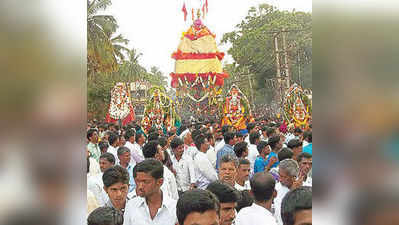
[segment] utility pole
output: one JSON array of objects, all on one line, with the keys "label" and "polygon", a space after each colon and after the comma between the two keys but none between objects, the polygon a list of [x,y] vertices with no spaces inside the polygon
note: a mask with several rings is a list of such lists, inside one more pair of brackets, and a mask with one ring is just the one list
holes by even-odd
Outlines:
[{"label": "utility pole", "polygon": [[279,33],[276,33],[274,36],[274,45],[275,49],[276,67],[276,75],[277,81],[278,95],[278,99],[277,97],[278,102],[281,102],[282,97],[281,88],[281,78],[280,67],[279,56],[278,41],[277,37]]},{"label": "utility pole", "polygon": [[250,90],[251,98],[252,108],[254,109],[255,104],[254,101],[254,96],[252,83],[251,79],[252,80],[251,78],[252,74],[250,74],[250,72],[248,68],[247,67],[248,78]]},{"label": "utility pole", "polygon": [[284,53],[285,63],[284,68],[285,66],[286,84],[286,88],[288,89],[290,86],[290,76],[289,61],[287,48],[286,39],[286,32],[283,28],[282,32],[283,40],[283,49]]}]

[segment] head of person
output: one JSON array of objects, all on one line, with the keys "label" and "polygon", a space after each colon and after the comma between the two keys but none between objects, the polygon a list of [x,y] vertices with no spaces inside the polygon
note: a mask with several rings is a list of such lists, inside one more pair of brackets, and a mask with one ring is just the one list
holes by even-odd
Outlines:
[{"label": "head of person", "polygon": [[159,193],[161,187],[163,183],[163,173],[164,169],[162,164],[160,161],[153,159],[147,159],[137,164],[133,169],[133,175],[136,185],[136,192],[137,196],[144,197],[149,197],[154,194]]},{"label": "head of person", "polygon": [[283,148],[279,151],[278,156],[278,158],[280,162],[286,159],[292,159],[293,155],[293,153],[291,149],[287,147]]},{"label": "head of person", "polygon": [[300,187],[287,193],[284,197],[282,201],[281,208],[281,217],[284,225],[305,225],[312,224],[312,187]]},{"label": "head of person", "polygon": [[98,133],[96,129],[89,129],[87,132],[87,137],[88,141],[92,142],[93,143],[97,143],[98,141]]},{"label": "head of person", "polygon": [[197,135],[195,140],[194,142],[197,149],[202,152],[206,152],[209,148],[209,143],[205,136],[202,134],[198,134],[200,135]]},{"label": "head of person", "polygon": [[299,173],[299,168],[298,164],[295,160],[291,159],[286,159],[282,161],[281,161],[279,165],[279,181],[285,186],[289,188],[291,188],[292,185]]},{"label": "head of person", "polygon": [[268,145],[268,142],[264,141],[260,141],[257,146],[257,149],[260,156],[264,158],[270,153],[270,149]]},{"label": "head of person", "polygon": [[232,131],[232,126],[228,125],[223,125],[221,129],[221,131],[222,135],[223,135],[228,132],[231,131]]},{"label": "head of person", "polygon": [[214,147],[215,145],[215,139],[213,134],[209,132],[210,133],[206,133],[205,136],[206,137],[208,141],[210,146]]},{"label": "head of person", "polygon": [[122,146],[123,147],[119,147],[117,151],[117,155],[120,161],[120,164],[123,165],[128,165],[130,163],[131,157],[130,149],[126,147]]},{"label": "head of person", "polygon": [[271,137],[270,137],[268,141],[268,145],[271,147],[272,151],[276,152],[280,150],[282,148],[282,144],[280,140],[280,136],[279,135],[275,135]]},{"label": "head of person", "polygon": [[199,130],[201,129],[196,129],[191,132],[191,136],[195,143],[195,141],[196,137],[201,134],[204,134]]},{"label": "head of person", "polygon": [[294,129],[294,136],[299,139],[300,139],[301,136],[303,132],[301,128],[298,127]]},{"label": "head of person", "polygon": [[109,146],[107,141],[101,141],[99,144],[99,148],[102,154],[107,152],[107,150]]},{"label": "head of person", "polygon": [[248,207],[252,205],[254,201],[254,199],[252,195],[249,190],[239,191],[239,198],[237,202],[237,206],[236,207],[237,213],[243,208]]},{"label": "head of person", "polygon": [[269,202],[270,201],[277,196],[277,193],[275,189],[275,180],[271,174],[266,172],[263,172],[259,173],[255,173],[253,177],[252,177],[250,181],[251,191],[255,201],[261,203]]},{"label": "head of person", "polygon": [[248,133],[253,133],[251,132],[255,131],[256,124],[254,123],[249,123],[247,127]]},{"label": "head of person", "polygon": [[114,147],[118,146],[119,142],[119,136],[114,133],[110,133],[110,135],[108,139],[109,143],[109,145],[113,146]]},{"label": "head of person", "polygon": [[237,157],[240,158],[244,158],[248,156],[248,143],[244,141],[242,142],[238,142],[234,147],[234,151]]},{"label": "head of person", "polygon": [[224,134],[224,138],[225,144],[230,144],[228,145],[234,146],[236,142],[236,133],[232,132],[227,132]]},{"label": "head of person", "polygon": [[299,170],[304,174],[308,174],[309,172],[312,168],[312,155],[306,152],[304,152],[300,154],[298,158],[299,166]]},{"label": "head of person", "polygon": [[169,144],[167,138],[163,136],[160,136],[158,139],[158,141],[163,151],[164,151],[169,147],[168,144]]},{"label": "head of person", "polygon": [[149,133],[148,138],[149,143],[151,141],[158,140],[159,136],[158,132],[156,131],[152,131],[154,132]]},{"label": "head of person", "polygon": [[248,159],[243,158],[239,158],[238,161],[238,167],[236,179],[238,181],[244,181],[244,182],[248,180],[249,179],[250,169],[250,163]]},{"label": "head of person", "polygon": [[302,142],[298,139],[293,139],[289,141],[287,145],[291,150],[292,148],[293,154],[294,152],[294,157],[297,156],[299,156],[300,152],[301,154],[303,150],[302,146],[303,146]]},{"label": "head of person", "polygon": [[182,139],[178,137],[174,137],[176,138],[173,138],[170,144],[172,150],[176,158],[180,159],[182,156],[184,152],[184,143]]},{"label": "head of person", "polygon": [[163,152],[161,147],[159,144],[159,142],[154,140],[155,141],[150,141],[143,146],[143,154],[146,159],[150,158],[154,158],[162,162],[164,158]]},{"label": "head of person", "polygon": [[124,146],[126,144],[126,140],[124,135],[119,135],[119,142],[118,146]]},{"label": "head of person", "polygon": [[259,132],[255,131],[254,131],[250,133],[249,138],[250,144],[256,145],[258,144],[260,140],[260,136]]},{"label": "head of person", "polygon": [[219,201],[215,195],[211,192],[206,190],[197,189],[184,192],[182,196],[178,199],[176,207],[176,213],[179,225],[219,225],[220,215],[220,205]]},{"label": "head of person", "polygon": [[262,135],[265,137],[267,137],[267,131],[268,127],[266,126],[262,126],[261,131]]},{"label": "head of person", "polygon": [[128,171],[124,168],[118,165],[111,167],[104,171],[104,173],[102,177],[104,185],[104,189],[108,196],[113,206],[120,209],[124,207],[125,205],[129,187],[129,175]]},{"label": "head of person", "polygon": [[219,168],[218,170],[219,180],[223,181],[233,186],[235,185],[235,182],[237,174],[238,165],[238,161],[236,156],[231,154],[227,154],[222,156],[219,162]]},{"label": "head of person", "polygon": [[237,205],[238,197],[239,199],[238,191],[230,185],[224,182],[218,181],[216,181],[208,185],[207,190],[215,194],[218,199],[220,203],[220,225],[231,225],[234,220],[236,216],[235,209]]},{"label": "head of person", "polygon": [[111,167],[114,166],[115,162],[115,158],[113,154],[106,152],[101,155],[99,159],[99,164],[101,172],[103,172],[104,174],[105,170],[106,170]]},{"label": "head of person", "polygon": [[135,140],[137,144],[141,145],[145,143],[146,139],[143,133],[139,132],[137,132],[136,135]]},{"label": "head of person", "polygon": [[237,143],[245,141],[244,140],[244,134],[241,132],[236,132]]},{"label": "head of person", "polygon": [[125,140],[131,142],[129,143],[133,143],[135,142],[135,138],[136,132],[132,129],[128,129],[125,134]]},{"label": "head of person", "polygon": [[266,129],[266,133],[267,137],[270,137],[274,135],[275,133],[275,128],[271,127],[269,127]]},{"label": "head of person", "polygon": [[91,212],[88,217],[87,220],[87,225],[123,225],[123,216],[122,212],[111,207],[99,207]]},{"label": "head of person", "polygon": [[310,131],[306,131],[305,133],[304,131],[303,138],[303,139],[307,141],[308,143],[312,143],[312,132]]}]

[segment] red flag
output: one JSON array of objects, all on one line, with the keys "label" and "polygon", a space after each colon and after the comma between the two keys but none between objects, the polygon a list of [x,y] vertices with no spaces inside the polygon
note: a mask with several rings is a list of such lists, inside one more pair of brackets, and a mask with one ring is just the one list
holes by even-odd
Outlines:
[{"label": "red flag", "polygon": [[206,0],[205,4],[206,8],[206,12],[208,13],[208,0]]},{"label": "red flag", "polygon": [[186,21],[187,14],[187,10],[184,2],[182,10],[184,14],[184,21]]}]

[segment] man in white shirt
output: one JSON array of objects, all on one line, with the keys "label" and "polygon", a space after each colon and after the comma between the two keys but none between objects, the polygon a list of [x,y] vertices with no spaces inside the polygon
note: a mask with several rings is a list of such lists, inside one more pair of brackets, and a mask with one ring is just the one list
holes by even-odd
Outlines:
[{"label": "man in white shirt", "polygon": [[239,193],[230,185],[224,182],[219,181],[215,181],[208,185],[207,190],[211,192],[216,195],[219,200],[220,204],[220,225],[232,225],[236,216],[236,211],[235,209],[237,205],[237,202],[239,198]]},{"label": "man in white shirt", "polygon": [[87,181],[87,183],[88,189],[92,192],[96,199],[99,206],[104,206],[109,199],[103,187],[104,187],[103,181],[102,177],[105,170],[115,165],[115,160],[114,156],[110,153],[105,153],[100,156],[100,160],[99,162],[101,173],[98,174],[94,176],[89,177]]},{"label": "man in white shirt", "polygon": [[177,201],[172,199],[160,189],[164,180],[163,177],[164,167],[160,161],[152,159],[146,159],[136,165],[133,172],[136,185],[136,193],[138,197],[136,197],[129,201],[126,207],[126,211],[124,217],[124,221],[123,225],[174,225],[177,223],[176,210],[176,205]]},{"label": "man in white shirt", "polygon": [[254,131],[253,132],[249,134],[251,135],[249,137],[250,143],[248,147],[248,156],[247,158],[250,162],[250,169],[251,169],[250,173],[251,175],[254,174],[254,167],[255,161],[258,155],[259,155],[259,151],[257,150],[257,146],[259,143],[260,139],[260,135],[258,132]]},{"label": "man in white shirt", "polygon": [[126,169],[118,165],[116,165],[104,171],[103,177],[104,189],[107,194],[110,200],[106,202],[105,206],[111,207],[116,209],[124,213],[128,200],[127,193],[128,195],[129,181],[129,175]]},{"label": "man in white shirt", "polygon": [[126,132],[125,136],[126,142],[125,147],[129,148],[130,149],[131,157],[130,163],[133,167],[138,163],[144,160],[142,153],[140,154],[134,144],[135,144],[135,131],[132,129],[128,129]]},{"label": "man in white shirt", "polygon": [[[178,193],[176,180],[174,174],[164,165],[163,164],[164,169],[163,176],[163,180],[161,188],[165,195],[167,195],[171,198],[177,200],[178,198]],[[155,141],[151,141],[144,145],[143,150],[143,152],[145,159],[154,158],[159,161],[162,162],[163,156],[162,148],[161,147],[158,142],[159,141],[153,140]]]},{"label": "man in white shirt", "polygon": [[170,145],[172,149],[173,153],[171,156],[172,163],[174,168],[176,172],[176,176],[177,186],[179,193],[181,193],[194,188],[196,183],[195,174],[194,164],[192,160],[188,155],[184,155],[184,142],[180,138],[176,137],[171,141]]},{"label": "man in white shirt", "polygon": [[308,186],[312,187],[312,178],[313,177],[309,176],[312,169],[312,155],[311,155],[308,153],[304,152],[300,154],[298,158],[299,166],[299,177],[303,176],[304,177],[303,181],[304,180],[303,186]]},{"label": "man in white shirt", "polygon": [[136,133],[135,138],[135,142],[132,147],[135,151],[139,155],[144,159],[144,157],[142,149],[146,141],[146,139],[143,133]]},{"label": "man in white shirt", "polygon": [[238,170],[234,187],[239,191],[250,190],[249,176],[250,172],[250,164],[249,160],[242,158],[240,158],[239,161],[238,166]]},{"label": "man in white shirt", "polygon": [[247,126],[248,134],[249,134],[245,139],[245,141],[249,144],[247,145],[251,144],[250,141],[250,136],[249,136],[252,132],[256,132],[258,133],[256,129],[256,124],[254,123],[249,123]]},{"label": "man in white shirt", "polygon": [[108,152],[114,155],[116,162],[115,160],[115,165],[119,165],[119,160],[117,154],[117,149],[119,142],[119,138],[116,134],[112,133],[110,133],[110,135],[108,139],[109,141],[109,146],[107,152]]},{"label": "man in white shirt", "polygon": [[215,149],[215,140],[213,134],[209,133],[205,134],[205,135],[210,145],[208,150],[206,154],[213,167],[216,168],[216,165],[217,153]]},{"label": "man in white shirt", "polygon": [[226,143],[225,144],[224,138],[224,134],[228,132],[232,132],[233,127],[228,125],[224,125],[221,129],[222,137],[221,141],[215,145],[215,149],[216,153],[224,147]]},{"label": "man in white shirt", "polygon": [[250,182],[251,186],[251,191],[254,197],[254,202],[251,206],[247,207],[241,209],[237,215],[235,222],[236,225],[277,225],[276,220],[271,212],[271,207],[273,200],[276,195],[275,186],[275,180],[270,174],[265,172],[266,173],[255,173]]},{"label": "man in white shirt", "polygon": [[286,159],[282,161],[281,161],[279,165],[279,178],[280,182],[276,184],[276,188],[277,194],[276,198],[274,202],[274,207],[275,211],[274,215],[279,225],[283,225],[282,219],[281,216],[281,204],[284,197],[289,191],[297,188],[301,186],[302,182],[301,178],[297,180],[298,179],[296,179],[299,173],[299,169],[298,164],[295,160],[291,159]]},{"label": "man in white shirt", "polygon": [[282,202],[281,211],[283,224],[286,225],[298,224],[302,225],[303,224],[305,225],[312,224],[312,187],[300,187],[287,193],[285,197]]},{"label": "man in white shirt", "polygon": [[238,161],[236,156],[231,154],[226,154],[221,157],[220,162],[220,166],[218,172],[219,180],[220,180],[227,183],[233,187],[235,186],[235,180],[237,175]]},{"label": "man in white shirt", "polygon": [[195,144],[197,148],[199,151],[195,156],[194,158],[195,172],[197,180],[196,184],[197,188],[204,189],[206,188],[208,184],[212,182],[217,180],[217,174],[215,169],[214,168],[206,155],[206,153],[209,148],[209,144],[205,136],[201,134],[196,137]]}]

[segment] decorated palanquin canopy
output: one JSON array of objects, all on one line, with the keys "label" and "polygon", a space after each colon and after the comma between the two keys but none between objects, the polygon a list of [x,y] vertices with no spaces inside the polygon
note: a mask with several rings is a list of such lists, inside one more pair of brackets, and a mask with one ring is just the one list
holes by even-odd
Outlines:
[{"label": "decorated palanquin canopy", "polygon": [[227,73],[223,72],[221,61],[224,57],[224,53],[218,51],[215,39],[215,35],[203,24],[199,17],[198,17],[186,32],[183,32],[177,51],[172,54],[172,58],[176,59],[175,66],[175,71],[169,75],[172,77],[171,86],[174,88],[189,88],[198,83],[202,85],[204,89],[207,88],[217,86],[221,87],[224,83],[224,79],[228,77]]},{"label": "decorated palanquin canopy", "polygon": [[108,112],[106,116],[106,122],[111,123],[113,123],[121,121],[122,125],[125,125],[131,122],[135,119],[135,116],[132,104],[131,103],[129,87],[126,83],[117,83],[113,88],[111,91],[111,99]]},{"label": "decorated palanquin canopy", "polygon": [[308,95],[298,84],[294,83],[287,91],[285,95],[283,107],[284,117],[285,120],[295,125],[295,127],[306,127],[309,123],[309,119],[311,118],[312,106],[311,99],[311,95]]}]

